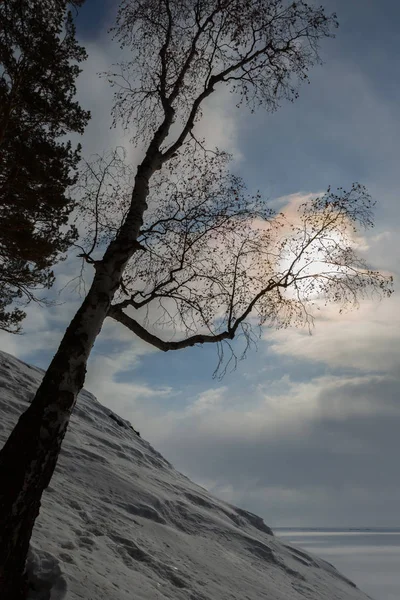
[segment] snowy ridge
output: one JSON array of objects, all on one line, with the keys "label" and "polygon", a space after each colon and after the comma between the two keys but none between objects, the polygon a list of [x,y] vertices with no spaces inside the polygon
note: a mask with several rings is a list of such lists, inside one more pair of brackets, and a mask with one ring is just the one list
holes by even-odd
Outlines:
[{"label": "snowy ridge", "polygon": [[[168,462],[134,431],[131,425],[100,404],[89,392],[83,391],[80,395],[63,448],[56,474],[44,496],[41,513],[36,525],[28,567],[31,583],[30,600],[226,600],[368,600],[365,595],[328,563],[287,545],[275,537],[260,517],[220,501],[176,471]],[[42,375],[41,370],[29,366],[9,355],[0,352],[0,438],[1,444],[22,410],[27,406]]]}]

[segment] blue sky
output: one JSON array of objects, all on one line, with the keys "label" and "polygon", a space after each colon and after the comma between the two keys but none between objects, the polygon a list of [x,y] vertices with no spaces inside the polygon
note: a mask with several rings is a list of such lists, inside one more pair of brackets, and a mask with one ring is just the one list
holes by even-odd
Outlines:
[{"label": "blue sky", "polygon": [[[396,472],[400,447],[399,360],[400,352],[399,300],[396,296],[379,304],[365,302],[358,312],[340,316],[333,310],[327,310],[317,322],[312,337],[304,330],[264,331],[257,352],[251,351],[235,372],[226,375],[222,381],[212,379],[217,357],[213,347],[195,348],[166,355],[132,339],[118,324],[107,323],[95,347],[89,368],[86,387],[103,402],[124,416],[179,469],[223,498],[262,515],[269,525],[360,526],[399,526],[400,485]],[[376,227],[366,240],[368,257],[376,267],[394,272],[397,287],[399,247],[400,64],[399,4],[393,0],[325,0],[327,11],[337,11],[340,24],[336,39],[325,41],[320,51],[325,64],[311,71],[311,84],[303,87],[298,102],[283,105],[274,115],[258,112],[254,115],[234,107],[228,95],[221,94],[207,109],[203,132],[236,156],[235,166],[252,189],[259,189],[274,203],[278,197],[317,193],[330,185],[348,187],[354,180],[364,183],[377,201]],[[119,53],[107,34],[115,3],[88,0],[78,19],[78,32],[90,55],[78,86],[78,97],[94,116],[83,139],[84,152],[101,151],[122,141],[122,131],[109,129],[112,95],[105,82],[96,75],[118,59]],[[57,297],[59,304],[51,309],[29,306],[24,336],[0,335],[0,348],[45,368],[80,299],[70,286]],[[58,267],[58,291],[77,273],[78,263],[72,258]],[[132,148],[133,161],[140,154]]]}]

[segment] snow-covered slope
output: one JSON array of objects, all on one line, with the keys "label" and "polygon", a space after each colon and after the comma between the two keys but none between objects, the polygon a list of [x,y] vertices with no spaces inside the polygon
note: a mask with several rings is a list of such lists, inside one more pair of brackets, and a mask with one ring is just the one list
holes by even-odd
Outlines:
[{"label": "snow-covered slope", "polygon": [[[102,405],[89,393],[85,391],[80,395],[55,476],[44,496],[41,514],[37,522],[29,563],[32,585],[31,600],[160,600],[168,598],[178,600],[364,600],[368,598],[326,562],[285,544],[277,538],[259,517],[220,501],[179,473],[123,420]],[[27,405],[42,375],[41,370],[29,366],[6,354],[0,353],[0,439],[2,443],[20,413]]]}]

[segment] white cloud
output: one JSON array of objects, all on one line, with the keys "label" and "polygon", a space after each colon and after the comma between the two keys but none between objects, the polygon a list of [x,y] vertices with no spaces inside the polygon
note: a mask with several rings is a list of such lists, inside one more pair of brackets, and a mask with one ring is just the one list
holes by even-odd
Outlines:
[{"label": "white cloud", "polygon": [[[106,77],[99,77],[99,73],[104,73],[123,60],[129,60],[128,50],[123,50],[106,34],[95,40],[84,42],[88,55],[88,59],[82,66],[83,70],[77,82],[77,98],[84,108],[91,111],[92,117],[81,140],[84,155],[89,156],[94,153],[100,153],[107,149],[121,145],[128,149],[128,158],[133,164],[137,163],[142,155],[142,148],[135,148],[130,141],[134,127],[134,120],[131,131],[124,131],[121,126],[112,127],[111,109],[113,104],[113,96],[115,89],[112,89]],[[233,97],[226,88],[221,87],[215,97],[207,101],[204,106],[204,116],[196,125],[195,129],[196,137],[205,138],[207,147],[212,148],[217,147],[233,154],[236,160],[240,160],[240,152],[238,148],[237,137],[238,120],[240,116],[236,108]],[[177,130],[178,123],[171,130]]]},{"label": "white cloud", "polygon": [[[170,409],[167,404],[164,408],[157,406],[157,411],[149,413],[145,422],[146,434],[155,443],[168,449],[173,448],[177,439],[184,439],[188,445],[232,443],[241,444],[255,443],[263,438],[270,440],[307,440],[311,430],[322,421],[337,423],[356,418],[393,417],[400,418],[400,408],[390,402],[390,392],[385,387],[398,385],[397,379],[389,379],[383,375],[337,376],[327,375],[313,378],[306,382],[291,381],[286,376],[272,386],[268,383],[258,386],[248,396],[242,388],[236,392],[228,387],[213,388],[201,393],[192,400],[188,399],[186,408]],[[365,447],[347,440],[346,445],[341,447],[342,451],[365,451]],[[336,448],[337,438],[326,442],[332,444],[332,452]],[[378,396],[378,390],[384,398]]]},{"label": "white cloud", "polygon": [[390,372],[398,369],[400,362],[400,308],[398,300],[395,296],[380,303],[367,302],[363,303],[358,311],[339,315],[335,308],[325,309],[320,317],[316,321],[316,325],[311,335],[305,330],[292,329],[264,332],[264,339],[271,343],[271,349],[277,354],[310,361],[323,363],[335,368],[352,368],[367,371],[377,371]]},{"label": "white cloud", "polygon": [[[94,41],[84,42],[89,57],[82,66],[82,71],[77,82],[77,99],[83,108],[91,111],[91,118],[82,138],[73,138],[82,144],[83,154],[86,158],[95,153],[101,153],[106,150],[120,145],[130,147],[128,135],[119,127],[112,127],[111,109],[113,104],[113,91],[105,77],[100,77],[99,74],[106,72],[110,69],[113,63],[118,62],[121,58],[121,51],[117,45],[111,41],[110,37],[106,35]],[[130,157],[133,161],[137,160],[139,153],[135,153]]]},{"label": "white cloud", "polygon": [[[141,378],[139,368],[140,358],[146,351],[140,345],[133,342],[121,352],[116,352],[107,356],[101,353],[94,352],[89,364],[87,380],[85,386],[97,397],[100,402],[135,423],[142,423],[142,415],[150,401],[159,398],[169,398],[174,391],[169,387],[152,385]],[[121,381],[117,378],[123,374],[129,373],[128,380]]]},{"label": "white cloud", "polygon": [[185,413],[187,415],[193,415],[197,416],[206,414],[211,413],[216,409],[220,409],[221,405],[225,400],[225,395],[227,391],[227,387],[220,387],[222,388],[205,390],[204,392],[200,393],[193,403],[188,406]]},{"label": "white cloud", "polygon": [[[337,520],[343,514],[353,524],[366,525],[371,511],[381,515],[380,524],[388,523],[395,510],[395,503],[384,499],[379,489],[391,489],[397,498],[400,493],[393,480],[399,446],[398,429],[400,421],[400,408],[397,402],[400,383],[396,377],[362,374],[357,376],[318,376],[304,382],[292,381],[286,377],[282,378],[280,392],[278,380],[269,388],[267,383],[253,391],[212,388],[192,399],[185,411],[159,407],[143,424],[142,432],[175,466],[225,500],[250,509],[264,516],[270,525],[273,514],[274,524],[310,523],[310,515],[314,526],[325,523],[344,525]],[[388,514],[380,512],[385,503],[390,506]],[[206,410],[195,410],[204,403]]]},{"label": "white cloud", "polygon": [[195,132],[196,136],[205,137],[207,148],[218,148],[232,154],[235,161],[239,162],[242,158],[238,143],[238,131],[240,116],[240,111],[235,107],[234,97],[227,88],[220,87],[217,91],[215,96],[205,103],[203,116],[200,122],[196,125]]}]

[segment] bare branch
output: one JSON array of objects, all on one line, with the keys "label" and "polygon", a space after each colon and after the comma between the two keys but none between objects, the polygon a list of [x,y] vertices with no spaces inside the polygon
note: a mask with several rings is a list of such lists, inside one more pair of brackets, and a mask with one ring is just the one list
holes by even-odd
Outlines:
[{"label": "bare branch", "polygon": [[[134,59],[121,65],[113,115],[127,127],[134,117],[138,127],[133,139],[150,139],[144,158],[135,175],[120,159],[110,164],[105,156],[91,173],[93,185],[85,181],[86,201],[91,219],[88,231],[95,225],[90,251],[110,242],[104,261],[113,255],[115,246],[125,264],[109,314],[161,350],[176,349],[198,343],[215,343],[219,346],[242,334],[250,345],[252,327],[312,324],[314,302],[326,301],[355,306],[359,297],[373,290],[390,294],[390,280],[367,268],[352,249],[351,228],[370,224],[370,200],[363,187],[354,185],[350,192],[330,192],[301,207],[293,224],[283,215],[274,215],[260,194],[248,195],[241,178],[226,171],[230,156],[217,150],[211,152],[192,132],[205,100],[223,83],[239,96],[237,101],[253,108],[259,103],[274,111],[282,98],[296,99],[299,82],[308,78],[308,69],[319,60],[318,42],[330,34],[337,21],[303,2],[287,3],[283,0],[255,0],[249,4],[233,0],[126,0],[122,3],[114,32],[123,46],[132,48]],[[161,327],[187,336],[181,342],[165,341],[154,331]],[[141,322],[144,308],[148,323]]]},{"label": "bare branch", "polygon": [[127,315],[121,310],[115,307],[111,307],[107,315],[119,322],[129,329],[144,341],[165,352],[171,350],[179,350],[199,344],[220,342],[226,339],[233,339],[234,333],[226,332],[214,335],[206,335],[198,334],[179,341],[164,341],[148,331],[132,318]]},{"label": "bare branch", "polygon": [[120,120],[128,129],[135,120],[134,140],[150,139],[166,117],[183,124],[173,143],[167,143],[163,152],[164,160],[169,160],[187,138],[200,114],[202,102],[214,91],[216,85],[223,83],[239,96],[238,104],[243,102],[253,108],[260,103],[270,110],[275,110],[282,98],[295,99],[299,83],[307,79],[309,67],[320,61],[317,43],[324,37],[329,37],[337,25],[335,15],[326,16],[322,8],[312,8],[303,1],[289,3],[282,0],[254,0],[250,3],[234,0],[143,0],[139,1],[125,0],[121,4],[114,33],[122,47],[128,47],[134,52],[134,59],[119,65],[119,72],[106,75],[115,88],[114,121]]}]

